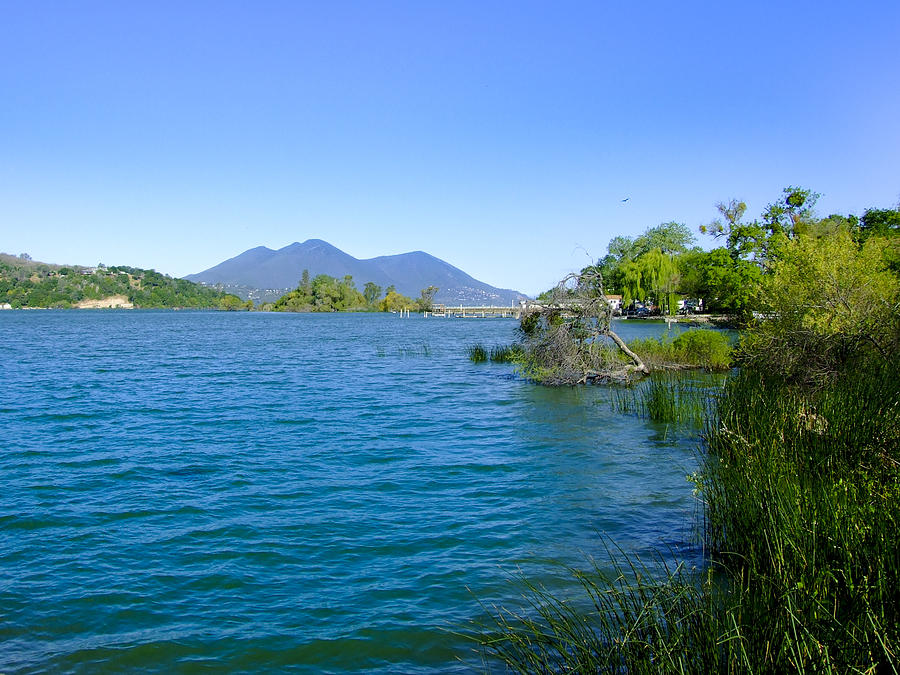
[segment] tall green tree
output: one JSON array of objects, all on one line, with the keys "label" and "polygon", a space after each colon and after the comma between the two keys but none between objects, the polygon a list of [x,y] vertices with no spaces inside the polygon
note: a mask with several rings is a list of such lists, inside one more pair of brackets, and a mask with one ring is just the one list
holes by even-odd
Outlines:
[{"label": "tall green tree", "polygon": [[372,306],[381,294],[382,288],[369,280],[364,287],[363,294],[367,305]]},{"label": "tall green tree", "polygon": [[677,298],[675,294],[679,276],[679,272],[674,255],[665,252],[658,248],[654,248],[638,258],[623,265],[623,282],[624,288],[623,301],[627,305],[634,301],[651,300],[664,314],[674,314],[677,309]]},{"label": "tall green tree", "polygon": [[[624,236],[616,236],[609,242],[607,255],[597,264],[604,280],[605,289],[609,292],[625,293],[625,266],[655,249],[669,255],[676,255],[687,251],[695,240],[694,235],[686,225],[672,221],[648,229],[641,235],[634,239]],[[634,270],[629,273],[633,279]]]},{"label": "tall green tree", "polygon": [[755,302],[759,295],[759,286],[763,275],[759,267],[751,262],[734,256],[725,248],[721,247],[709,251],[695,250],[678,257],[680,276],[678,291],[690,297],[702,298],[707,309],[712,312],[729,314],[745,319],[749,317]]},{"label": "tall green tree", "polygon": [[433,310],[433,299],[439,288],[433,285],[431,285],[421,291],[420,298],[416,300],[416,303],[418,311],[429,312]]},{"label": "tall green tree", "polygon": [[753,261],[762,268],[772,265],[782,247],[814,220],[814,206],[820,195],[807,189],[791,186],[784,189],[781,198],[769,204],[759,220],[748,222],[742,220],[746,210],[746,203],[736,200],[717,204],[721,217],[700,228],[701,232],[720,238],[725,238],[726,246],[733,257]]}]

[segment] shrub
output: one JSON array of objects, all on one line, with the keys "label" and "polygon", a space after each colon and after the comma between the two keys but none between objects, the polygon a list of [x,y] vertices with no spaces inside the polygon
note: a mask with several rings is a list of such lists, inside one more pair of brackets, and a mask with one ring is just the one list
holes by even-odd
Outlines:
[{"label": "shrub", "polygon": [[650,338],[633,340],[629,345],[651,368],[659,369],[672,368],[704,368],[708,370],[724,370],[730,366],[731,348],[727,336],[719,331],[707,329],[691,329],[672,339],[665,338],[657,339]]}]

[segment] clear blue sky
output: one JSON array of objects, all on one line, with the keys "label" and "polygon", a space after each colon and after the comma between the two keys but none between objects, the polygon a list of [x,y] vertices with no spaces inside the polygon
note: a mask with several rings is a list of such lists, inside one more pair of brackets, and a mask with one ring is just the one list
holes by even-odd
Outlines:
[{"label": "clear blue sky", "polygon": [[821,191],[820,213],[860,213],[869,206],[894,207],[900,198],[900,2],[514,2],[468,1],[252,2],[0,1],[0,250],[50,262],[128,264],[180,276],[204,269],[256,245],[276,247],[321,237],[359,258],[423,249],[492,284],[535,294],[605,252],[608,239],[674,219],[695,228],[715,218],[715,201],[743,198],[754,217],[789,184]]}]

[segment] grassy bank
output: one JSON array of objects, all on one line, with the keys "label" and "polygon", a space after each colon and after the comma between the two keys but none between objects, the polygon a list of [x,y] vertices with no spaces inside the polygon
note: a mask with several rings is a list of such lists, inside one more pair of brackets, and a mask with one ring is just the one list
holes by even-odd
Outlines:
[{"label": "grassy bank", "polygon": [[[756,272],[757,319],[751,319],[731,360],[741,371],[729,377],[721,394],[698,414],[696,393],[676,379],[654,376],[612,402],[619,410],[657,420],[688,424],[705,417],[701,469],[689,477],[704,508],[700,527],[707,556],[704,571],[646,568],[626,556],[615,575],[576,573],[584,593],[580,599],[562,600],[532,586],[525,591],[529,606],[520,614],[496,610],[492,630],[482,633],[481,644],[489,660],[515,672],[749,672],[896,673],[900,668],[900,324],[900,221],[896,212],[882,211],[864,227],[806,222],[799,208],[811,193],[791,187],[785,202],[768,211],[770,229],[754,231],[764,244],[750,260],[741,258],[745,225],[736,234],[730,259]],[[714,338],[686,333],[671,341],[639,341],[631,346],[651,367],[692,360],[696,354],[725,368],[726,358],[703,342]],[[778,220],[793,209],[791,220]]]}]

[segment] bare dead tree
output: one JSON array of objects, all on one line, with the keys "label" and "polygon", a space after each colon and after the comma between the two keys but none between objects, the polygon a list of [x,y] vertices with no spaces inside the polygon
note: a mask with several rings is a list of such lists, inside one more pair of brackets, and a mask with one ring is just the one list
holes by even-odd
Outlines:
[{"label": "bare dead tree", "polygon": [[[612,307],[603,289],[601,272],[595,267],[588,267],[580,273],[567,275],[551,293],[549,300],[540,304],[529,305],[520,323],[524,353],[523,365],[526,375],[545,384],[573,384],[599,380],[624,380],[649,373],[649,369],[611,328]],[[610,341],[616,346],[611,348]]]}]

